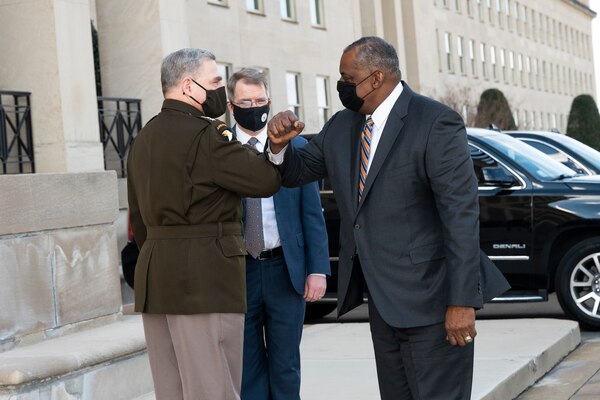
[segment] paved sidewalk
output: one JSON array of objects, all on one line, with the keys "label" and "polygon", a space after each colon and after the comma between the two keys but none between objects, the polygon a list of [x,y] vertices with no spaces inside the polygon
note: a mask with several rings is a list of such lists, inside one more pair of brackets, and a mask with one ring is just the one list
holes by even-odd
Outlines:
[{"label": "paved sidewalk", "polygon": [[[506,400],[513,399],[541,378],[580,343],[580,334],[578,324],[572,321],[552,319],[510,319],[506,320],[477,320],[478,335],[475,344],[475,370],[472,400]],[[302,399],[307,400],[379,400],[374,358],[368,323],[334,323],[332,324],[305,325],[301,347],[302,359]]]}]

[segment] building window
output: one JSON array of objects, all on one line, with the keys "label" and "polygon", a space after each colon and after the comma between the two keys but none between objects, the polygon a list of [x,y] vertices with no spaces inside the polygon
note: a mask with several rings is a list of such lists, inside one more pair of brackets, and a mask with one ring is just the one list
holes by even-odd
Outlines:
[{"label": "building window", "polygon": [[254,13],[263,14],[264,14],[264,7],[263,0],[246,0],[246,5],[247,11]]},{"label": "building window", "polygon": [[543,16],[541,12],[539,13],[538,14],[538,22],[539,34],[539,38],[540,42],[545,43],[545,39],[546,39],[545,35],[544,24]]},{"label": "building window", "polygon": [[457,53],[459,64],[459,69],[461,74],[464,75],[466,74],[465,64],[464,57],[463,46],[464,40],[462,36],[458,36],[457,39]]},{"label": "building window", "polygon": [[519,7],[520,9],[519,3],[515,1],[514,6],[514,17],[516,29],[518,34],[521,35],[522,33],[521,21],[519,16],[520,14],[520,12]]},{"label": "building window", "polygon": [[440,38],[438,29],[435,30],[436,44],[437,53],[438,65],[438,71],[441,72],[442,72],[442,68],[441,51]]},{"label": "building window", "polygon": [[526,68],[528,76],[529,86],[531,88],[535,87],[534,86],[533,81],[532,71],[531,60],[530,56],[527,56],[525,60]]},{"label": "building window", "polygon": [[497,16],[498,26],[502,28],[503,26],[503,17],[501,9],[501,0],[496,0],[496,12]]},{"label": "building window", "polygon": [[509,51],[509,67],[511,71],[511,82],[516,85],[515,65],[514,64],[514,55],[513,51]]},{"label": "building window", "polygon": [[523,59],[522,54],[518,54],[517,60],[517,64],[519,71],[519,76],[520,84],[525,87],[524,74]]},{"label": "building window", "polygon": [[446,32],[444,35],[444,43],[446,56],[447,68],[448,72],[452,73],[454,72],[453,63],[451,44],[451,34]]},{"label": "building window", "polygon": [[541,69],[543,86],[543,90],[548,91],[547,71],[547,68],[546,61],[542,61],[542,67]]},{"label": "building window", "polygon": [[300,79],[300,74],[293,72],[286,72],[286,81],[287,99],[288,105],[287,109],[294,112],[300,119],[302,119],[301,112],[301,102]]},{"label": "building window", "polygon": [[528,39],[530,35],[529,36],[528,16],[528,10],[526,6],[524,5],[522,5],[522,21],[524,34],[525,34]]},{"label": "building window", "polygon": [[466,0],[466,4],[467,14],[469,17],[473,17],[473,9],[472,0]]},{"label": "building window", "polygon": [[490,46],[490,60],[492,71],[492,77],[495,81],[496,80],[498,79],[497,70],[496,59],[496,55],[495,46],[491,45],[493,46]]},{"label": "building window", "polygon": [[562,23],[559,22],[557,31],[555,32],[556,34],[557,48],[561,49],[559,50],[564,50],[563,35],[563,27]]},{"label": "building window", "polygon": [[325,27],[324,13],[323,4],[323,0],[310,0],[310,8],[311,22],[313,26],[321,27]]},{"label": "building window", "polygon": [[461,1],[463,0],[455,0],[455,6],[456,12],[461,13]]},{"label": "building window", "polygon": [[493,25],[493,13],[492,9],[491,0],[486,0],[486,3],[488,11],[488,19],[490,24]]},{"label": "building window", "polygon": [[534,40],[537,41],[537,36],[536,19],[536,13],[532,8],[531,13],[531,34]]},{"label": "building window", "polygon": [[329,78],[324,76],[317,76],[316,80],[318,116],[318,121],[319,127],[322,127],[329,118],[330,116],[330,107],[329,84]]},{"label": "building window", "polygon": [[484,13],[482,7],[483,9],[482,1],[484,0],[476,0],[478,13],[479,19],[482,23],[484,20]]},{"label": "building window", "polygon": [[535,81],[535,85],[538,90],[540,89],[540,79],[538,65],[538,61],[535,57],[533,60],[533,71],[535,78],[534,83]]},{"label": "building window", "polygon": [[502,73],[502,78],[504,82],[507,82],[506,65],[505,53],[505,49],[500,49],[500,62]]},{"label": "building window", "polygon": [[470,39],[468,43],[469,43],[469,56],[471,67],[472,75],[477,78],[477,72],[475,54],[475,44],[474,40]]},{"label": "building window", "polygon": [[506,26],[508,30],[512,30],[511,20],[510,13],[511,15],[510,4],[510,0],[505,0],[505,7],[506,22]]},{"label": "building window", "polygon": [[487,74],[486,59],[486,47],[485,43],[481,43],[480,46],[480,50],[481,64],[482,74],[483,78],[487,79],[488,78]]},{"label": "building window", "polygon": [[295,0],[280,0],[280,8],[281,18],[285,20],[295,21],[296,19],[295,6]]}]

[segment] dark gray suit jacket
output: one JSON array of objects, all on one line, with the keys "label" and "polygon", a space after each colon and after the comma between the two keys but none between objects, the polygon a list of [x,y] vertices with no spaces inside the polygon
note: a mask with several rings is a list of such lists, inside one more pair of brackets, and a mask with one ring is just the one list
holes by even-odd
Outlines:
[{"label": "dark gray suit jacket", "polygon": [[320,133],[301,149],[288,148],[281,168],[283,186],[297,186],[328,175],[331,182],[341,217],[338,294],[338,311],[340,316],[362,302],[362,290],[355,283],[356,276],[352,274],[355,253],[359,259],[371,299],[386,322],[394,327],[414,327],[443,322],[448,305],[481,307],[483,303],[480,275],[479,218],[477,183],[468,149],[465,128],[461,117],[447,106],[415,93],[403,81],[403,91],[389,115],[368,174],[361,203],[358,203],[359,137],[365,121],[365,116],[346,109],[336,113],[326,124]]}]

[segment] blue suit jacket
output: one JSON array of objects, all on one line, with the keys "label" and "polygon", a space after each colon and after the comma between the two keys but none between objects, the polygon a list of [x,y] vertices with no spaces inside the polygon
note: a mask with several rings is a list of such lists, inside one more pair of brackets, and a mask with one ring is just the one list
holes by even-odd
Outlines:
[{"label": "blue suit jacket", "polygon": [[[319,186],[315,181],[308,184],[294,188],[282,187],[273,197],[278,230],[289,275],[294,289],[300,294],[304,294],[304,283],[307,275],[315,273],[330,275],[330,266],[328,248],[328,238],[320,198]],[[292,142],[292,146],[298,149],[307,143],[306,139],[297,136]]]}]

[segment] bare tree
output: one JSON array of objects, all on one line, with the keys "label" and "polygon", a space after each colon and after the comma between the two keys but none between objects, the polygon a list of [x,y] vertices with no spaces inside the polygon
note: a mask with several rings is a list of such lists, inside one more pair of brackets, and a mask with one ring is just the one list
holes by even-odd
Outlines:
[{"label": "bare tree", "polygon": [[446,86],[444,92],[440,95],[435,95],[435,92],[430,96],[447,105],[458,113],[463,117],[466,126],[473,126],[475,121],[476,113],[476,103],[471,98],[471,88],[466,86]]}]

